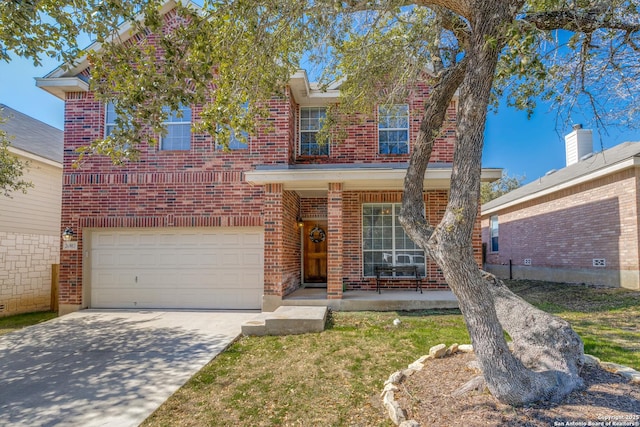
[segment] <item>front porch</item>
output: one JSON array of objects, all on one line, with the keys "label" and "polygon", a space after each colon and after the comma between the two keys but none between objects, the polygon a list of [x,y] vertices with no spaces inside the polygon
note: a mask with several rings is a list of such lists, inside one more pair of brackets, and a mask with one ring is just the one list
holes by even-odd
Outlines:
[{"label": "front porch", "polygon": [[440,309],[453,309],[458,308],[458,301],[452,292],[448,290],[426,290],[422,293],[407,289],[391,290],[382,290],[381,295],[374,291],[364,290],[347,290],[343,292],[341,299],[328,299],[326,288],[300,288],[282,298],[277,297],[265,298],[263,305],[263,311],[273,311],[279,306],[325,306],[337,311],[398,311]]}]

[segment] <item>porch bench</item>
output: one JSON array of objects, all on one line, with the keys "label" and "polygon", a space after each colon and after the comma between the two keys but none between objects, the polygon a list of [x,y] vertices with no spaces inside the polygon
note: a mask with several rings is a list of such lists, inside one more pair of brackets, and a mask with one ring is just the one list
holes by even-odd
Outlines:
[{"label": "porch bench", "polygon": [[[376,289],[379,294],[381,293],[380,286],[381,273],[411,273],[415,277],[416,283],[416,293],[420,288],[420,293],[423,293],[422,289],[421,278],[419,274],[418,267],[414,265],[410,266],[376,266],[374,269],[376,276]],[[382,276],[383,279],[387,278],[396,279],[400,279],[405,278],[411,276]]]}]

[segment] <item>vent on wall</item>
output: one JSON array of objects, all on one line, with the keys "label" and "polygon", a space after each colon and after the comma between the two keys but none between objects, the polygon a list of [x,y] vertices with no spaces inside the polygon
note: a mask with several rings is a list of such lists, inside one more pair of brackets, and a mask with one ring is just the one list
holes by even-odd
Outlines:
[{"label": "vent on wall", "polygon": [[593,259],[592,262],[593,267],[606,267],[606,260],[604,259]]},{"label": "vent on wall", "polygon": [[526,260],[525,258],[523,264],[526,266],[531,266],[532,264],[532,262],[530,258],[527,258]]},{"label": "vent on wall", "polygon": [[5,310],[5,306],[4,304],[0,304],[0,312],[3,312]]}]

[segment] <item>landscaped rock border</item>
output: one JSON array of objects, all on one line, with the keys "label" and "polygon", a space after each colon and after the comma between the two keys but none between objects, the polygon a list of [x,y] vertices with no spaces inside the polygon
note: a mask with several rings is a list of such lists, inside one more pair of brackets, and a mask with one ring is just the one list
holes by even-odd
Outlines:
[{"label": "landscaped rock border", "polygon": [[[454,344],[448,347],[444,344],[440,344],[430,348],[429,354],[421,357],[412,363],[405,370],[393,372],[384,383],[384,387],[381,396],[384,405],[392,422],[396,425],[402,427],[420,427],[420,424],[414,420],[407,420],[407,412],[401,408],[399,404],[395,399],[395,392],[399,390],[399,384],[407,377],[423,369],[427,360],[446,357],[460,352],[467,353],[473,352],[473,346],[469,344],[462,345]],[[585,353],[585,365],[599,366],[603,369],[609,372],[620,375],[627,379],[633,384],[640,384],[640,372],[625,366],[613,363],[600,361],[597,357]]]}]

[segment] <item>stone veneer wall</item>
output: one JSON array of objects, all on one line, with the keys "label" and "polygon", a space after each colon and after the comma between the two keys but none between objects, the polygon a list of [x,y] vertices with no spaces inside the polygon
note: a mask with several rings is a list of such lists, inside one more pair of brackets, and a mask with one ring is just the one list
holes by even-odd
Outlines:
[{"label": "stone veneer wall", "polygon": [[19,234],[0,231],[0,317],[27,312],[44,311],[50,309],[52,264],[58,264],[60,256],[60,236],[54,236],[31,234]]}]

